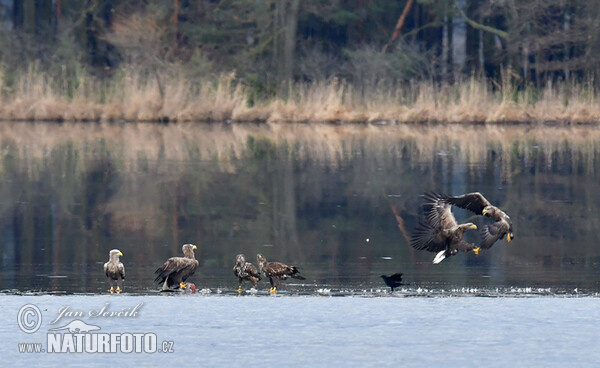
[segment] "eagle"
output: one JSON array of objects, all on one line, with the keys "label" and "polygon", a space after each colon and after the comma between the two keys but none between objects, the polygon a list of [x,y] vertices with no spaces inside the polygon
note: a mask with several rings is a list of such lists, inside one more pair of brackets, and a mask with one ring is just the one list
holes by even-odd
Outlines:
[{"label": "eagle", "polygon": [[199,266],[199,262],[195,258],[194,250],[198,247],[192,244],[184,244],[182,247],[183,257],[174,257],[170,258],[160,267],[155,272],[156,275],[155,282],[159,284],[162,283],[162,291],[173,291],[170,289],[173,285],[177,285],[174,289],[186,289],[186,279],[193,275]]},{"label": "eagle", "polygon": [[260,274],[256,267],[252,263],[246,262],[244,254],[238,254],[236,257],[236,263],[234,267],[233,266],[233,271],[239,282],[239,286],[237,290],[238,294],[242,292],[242,283],[244,279],[251,282],[255,289],[260,278]]},{"label": "eagle", "polygon": [[260,274],[264,275],[264,276],[269,278],[270,284],[271,284],[270,293],[276,293],[281,280],[284,280],[290,277],[301,280],[305,280],[305,278],[299,274],[299,272],[296,266],[289,266],[285,264],[278,262],[267,262],[266,258],[261,254],[257,254],[257,261]]},{"label": "eagle", "polygon": [[379,276],[382,278],[386,285],[390,287],[392,292],[395,290],[393,289],[402,285],[402,273],[396,273],[394,274],[389,276],[383,275]]},{"label": "eagle", "polygon": [[104,264],[104,272],[107,277],[109,281],[110,287],[109,291],[112,295],[115,291],[113,284],[115,280],[117,284],[116,293],[120,293],[122,290],[122,283],[125,278],[125,270],[123,265],[120,261],[119,257],[123,255],[121,251],[117,249],[114,249],[109,252],[109,261]]},{"label": "eagle", "polygon": [[425,221],[420,221],[418,226],[413,233],[410,244],[413,248],[437,253],[433,261],[434,264],[438,264],[446,258],[454,255],[460,252],[466,252],[473,251],[477,254],[478,250],[474,245],[463,240],[463,235],[465,231],[477,229],[476,225],[472,223],[458,224],[451,210],[451,205],[444,201],[429,193],[425,193],[423,197],[427,202],[422,205],[425,211]]},{"label": "eagle", "polygon": [[478,215],[482,215],[496,221],[493,224],[484,226],[481,232],[482,236],[482,241],[479,248],[487,249],[491,248],[496,241],[502,239],[506,236],[507,243],[514,239],[512,222],[510,218],[506,213],[490,203],[480,192],[474,192],[458,196],[452,196],[441,194],[431,193],[432,196],[447,203],[466,209]]}]

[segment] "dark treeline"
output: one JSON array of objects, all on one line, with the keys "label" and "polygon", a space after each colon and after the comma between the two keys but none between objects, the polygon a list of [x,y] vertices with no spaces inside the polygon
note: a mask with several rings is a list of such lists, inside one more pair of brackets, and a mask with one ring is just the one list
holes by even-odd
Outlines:
[{"label": "dark treeline", "polygon": [[599,19],[600,1],[574,0],[526,1],[434,0],[353,0],[349,1],[299,0],[256,1],[244,0],[0,0],[0,60],[5,89],[10,86],[10,77],[35,62],[42,70],[55,73],[81,68],[101,78],[111,77],[123,65],[134,65],[145,74],[174,65],[184,66],[192,78],[208,78],[219,73],[235,71],[240,80],[259,95],[269,95],[279,90],[286,92],[289,82],[310,82],[339,77],[357,86],[412,80],[424,80],[451,83],[466,76],[477,75],[499,80],[503,71],[521,86],[541,86],[549,82],[590,80],[599,73],[600,35]]}]

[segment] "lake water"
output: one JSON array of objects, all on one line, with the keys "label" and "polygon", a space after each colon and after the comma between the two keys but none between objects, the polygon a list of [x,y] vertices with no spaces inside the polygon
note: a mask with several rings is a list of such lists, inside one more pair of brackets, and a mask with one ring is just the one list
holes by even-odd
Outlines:
[{"label": "lake water", "polygon": [[[472,366],[501,367],[563,367],[567,366],[596,367],[600,358],[598,346],[599,298],[549,297],[521,298],[394,298],[283,296],[266,297],[238,296],[171,295],[167,296],[47,296],[0,296],[3,312],[0,316],[0,352],[5,363],[12,367],[29,367],[41,364],[46,367],[129,366],[159,367],[170,366],[214,366],[248,365],[304,367],[347,366],[459,367]],[[101,329],[89,333],[154,333],[160,350],[164,341],[171,342],[172,353],[33,353],[19,353],[18,343],[39,343],[47,351],[48,334],[56,334],[49,329],[66,326],[73,318],[65,317],[50,325],[64,306],[87,315],[80,320]],[[19,329],[16,317],[20,308],[31,302],[41,309],[42,323],[38,331],[27,335]],[[107,304],[109,311],[129,310],[142,303],[135,318],[88,317],[89,312],[99,310]]]},{"label": "lake water", "polygon": [[[174,341],[175,354],[110,355],[42,354],[45,366],[83,366],[142,360],[144,366],[185,363],[189,357],[198,365],[219,366],[247,360],[276,366],[282,360],[293,366],[471,366],[595,366],[600,359],[596,345],[598,338],[600,275],[600,190],[600,129],[582,127],[343,125],[192,124],[79,124],[1,123],[0,128],[0,288],[2,353],[13,366],[29,366],[41,358],[18,352],[17,343],[42,342],[61,306],[86,311],[109,305],[117,310],[145,303],[139,318],[86,320],[109,332],[153,332],[162,340]],[[478,256],[462,253],[433,266],[433,253],[412,250],[407,240],[421,215],[419,194],[432,190],[455,195],[478,190],[512,217],[516,239],[508,244],[502,240]],[[257,254],[298,266],[307,280],[284,281],[276,297],[269,296],[267,281],[238,297],[232,269],[236,253],[244,253],[253,263]],[[183,243],[196,243],[200,268],[190,280],[201,290],[195,295],[160,295],[152,272],[168,258],[180,254]],[[127,273],[124,295],[108,296],[102,266],[112,248],[121,249]],[[16,317],[21,306],[30,303],[40,307],[44,322],[38,333],[26,334],[19,329]],[[405,284],[392,294],[378,276],[403,271]],[[487,220],[456,209],[457,219],[485,225]],[[467,234],[468,241],[477,242],[476,234]]]},{"label": "lake water", "polygon": [[[244,253],[253,263],[258,252],[268,258],[297,265],[308,280],[303,284],[283,285],[281,289],[300,294],[314,294],[323,287],[335,293],[357,294],[383,287],[379,275],[403,271],[409,293],[420,288],[445,292],[476,289],[492,293],[516,290],[563,294],[600,292],[600,189],[600,129],[577,127],[468,126],[342,125],[176,124],[80,124],[4,123],[0,125],[0,246],[2,251],[0,289],[7,292],[78,293],[101,293],[108,289],[101,270],[110,249],[119,248],[127,271],[126,291],[142,293],[156,292],[152,272],[171,256],[180,255],[182,243],[196,243],[200,268],[192,280],[198,287],[229,292],[238,287],[231,271],[236,253]],[[478,256],[461,254],[436,265],[431,264],[434,254],[409,248],[407,238],[421,216],[419,195],[429,189],[455,195],[478,190],[512,217],[516,239],[509,244],[502,240]],[[457,219],[483,225],[487,220],[456,209]],[[467,241],[478,242],[477,233],[467,233]]]}]

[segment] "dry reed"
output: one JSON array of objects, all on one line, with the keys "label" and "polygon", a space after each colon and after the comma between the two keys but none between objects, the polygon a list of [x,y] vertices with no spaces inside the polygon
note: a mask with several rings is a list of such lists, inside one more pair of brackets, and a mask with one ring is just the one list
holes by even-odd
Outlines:
[{"label": "dry reed", "polygon": [[80,72],[67,88],[63,77],[54,79],[30,67],[29,72],[18,78],[13,86],[0,86],[5,92],[0,100],[0,119],[11,121],[85,121],[108,122],[164,121],[179,122],[207,121],[268,122],[340,122],[363,123],[384,122],[411,123],[479,123],[488,124],[523,123],[597,124],[600,120],[600,104],[596,101],[594,91],[577,85],[546,86],[542,89],[527,88],[519,91],[507,79],[501,86],[491,87],[490,83],[473,78],[450,85],[436,85],[426,82],[409,83],[386,88],[381,87],[357,89],[346,83],[334,80],[290,87],[289,98],[273,98],[261,100],[249,106],[249,92],[231,74],[200,82],[189,82],[183,73],[171,73],[167,75],[141,76],[130,68],[123,69],[120,77],[103,83]]}]

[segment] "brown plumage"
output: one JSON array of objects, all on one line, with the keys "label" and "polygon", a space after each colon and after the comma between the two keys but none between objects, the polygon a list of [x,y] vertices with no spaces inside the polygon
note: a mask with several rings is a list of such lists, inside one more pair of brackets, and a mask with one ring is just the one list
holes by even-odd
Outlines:
[{"label": "brown plumage", "polygon": [[236,263],[233,269],[235,275],[238,279],[239,283],[238,292],[242,293],[242,284],[244,279],[251,282],[255,289],[260,278],[260,274],[256,267],[252,263],[246,262],[244,254],[238,254],[236,257]]},{"label": "brown plumage", "polygon": [[170,288],[175,285],[175,289],[185,289],[186,287],[185,280],[194,274],[200,264],[195,258],[194,250],[198,248],[192,244],[186,244],[182,246],[184,257],[174,257],[170,258],[160,267],[155,271],[156,276],[155,282],[163,284],[162,291],[172,291]]},{"label": "brown plumage", "polygon": [[115,291],[113,284],[115,280],[117,284],[116,293],[121,293],[123,285],[123,281],[125,278],[125,270],[123,265],[120,261],[119,257],[123,255],[121,251],[117,249],[114,249],[109,252],[109,261],[104,264],[104,272],[107,277],[109,281],[110,287],[109,291],[111,294]]},{"label": "brown plumage", "polygon": [[281,281],[291,277],[297,279],[301,280],[305,280],[305,278],[299,274],[299,272],[296,266],[289,266],[285,264],[278,262],[267,262],[266,258],[261,254],[257,254],[257,260],[259,272],[269,279],[271,286],[270,293],[276,293]]},{"label": "brown plumage", "polygon": [[458,224],[451,210],[451,205],[436,197],[429,193],[424,194],[425,203],[423,205],[425,213],[426,221],[421,221],[413,234],[411,241],[411,246],[419,250],[425,250],[438,253],[432,262],[435,264],[439,263],[446,258],[461,252],[475,251],[476,247],[472,244],[462,240],[465,231],[478,228],[472,223]]},{"label": "brown plumage", "polygon": [[470,211],[476,214],[485,216],[495,221],[494,224],[484,226],[481,232],[482,236],[481,248],[486,249],[490,248],[496,241],[506,237],[507,242],[510,242],[514,237],[512,223],[511,219],[505,212],[494,206],[479,192],[475,192],[457,196],[450,196],[442,194],[438,194],[432,193],[433,196],[445,202]]}]

